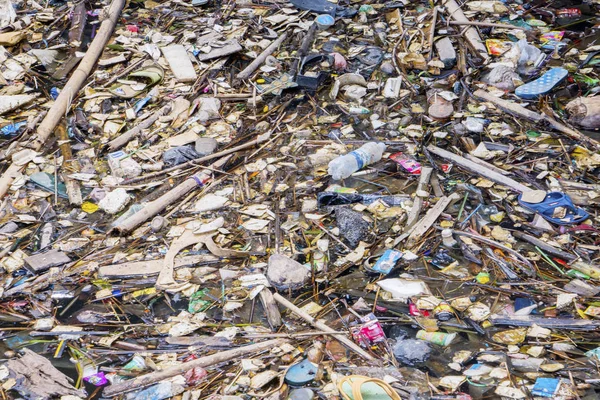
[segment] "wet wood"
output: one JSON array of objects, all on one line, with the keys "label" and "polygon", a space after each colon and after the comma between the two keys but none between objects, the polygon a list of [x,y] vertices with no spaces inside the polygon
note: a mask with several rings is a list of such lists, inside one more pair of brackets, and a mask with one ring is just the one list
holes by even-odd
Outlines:
[{"label": "wet wood", "polygon": [[264,287],[259,294],[261,302],[265,311],[266,316],[269,324],[272,330],[275,331],[282,325],[282,318],[277,305],[270,290]]},{"label": "wet wood", "polygon": [[273,296],[273,298],[282,305],[309,323],[316,328],[324,332],[326,332],[347,347],[369,362],[375,362],[378,360],[363,349],[354,342],[346,337],[345,335],[341,335],[324,323],[314,318],[296,306],[288,300],[276,292]]},{"label": "wet wood", "polygon": [[26,347],[21,350],[24,354],[23,357],[10,359],[5,365],[9,372],[9,378],[15,379],[15,384],[14,389],[25,398],[38,399],[44,399],[59,398],[62,396],[77,396],[81,398],[85,398],[86,394],[84,390],[74,388],[67,376],[54,367],[48,359],[35,353]]},{"label": "wet wood", "polygon": [[485,178],[508,187],[518,192],[525,192],[531,190],[530,188],[510,178],[491,169],[467,159],[463,157],[433,145],[428,145],[427,150],[434,154],[447,160],[449,160],[462,167]]},{"label": "wet wood", "polygon": [[212,355],[201,357],[197,359],[185,362],[176,366],[168,367],[162,370],[143,375],[129,380],[106,387],[103,392],[103,396],[108,397],[113,397],[123,393],[146,387],[158,382],[184,373],[194,368],[199,367],[204,368],[259,352],[268,351],[289,342],[285,339],[277,339],[253,344],[226,351],[222,351]]}]

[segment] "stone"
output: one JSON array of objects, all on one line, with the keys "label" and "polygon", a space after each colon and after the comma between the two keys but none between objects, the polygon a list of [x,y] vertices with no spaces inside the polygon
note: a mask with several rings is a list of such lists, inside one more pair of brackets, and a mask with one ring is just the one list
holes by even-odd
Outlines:
[{"label": "stone", "polygon": [[310,278],[310,271],[298,262],[280,254],[274,254],[268,259],[267,278],[271,285],[280,290],[292,289],[293,290],[298,289],[308,282]]},{"label": "stone", "polygon": [[512,91],[518,86],[523,83],[519,75],[511,68],[505,65],[499,64],[493,68],[493,69],[483,76],[482,81],[501,90]]},{"label": "stone", "polygon": [[485,125],[483,120],[480,118],[471,117],[467,117],[465,121],[463,121],[463,123],[466,128],[469,132],[478,133],[482,133],[484,130]]},{"label": "stone", "polygon": [[150,225],[152,232],[155,232],[154,233],[158,232],[167,225],[167,222],[165,218],[161,216],[157,216],[153,218]]},{"label": "stone", "polygon": [[221,106],[221,102],[219,99],[212,97],[206,97],[204,98],[200,98],[195,101],[198,103],[198,108],[197,115],[200,121],[201,122],[205,122],[211,119],[219,118],[219,113]]},{"label": "stone", "polygon": [[201,137],[196,140],[195,145],[195,151],[201,156],[206,156],[211,154],[215,151],[218,146],[218,142],[214,138],[206,137]]},{"label": "stone", "polygon": [[336,215],[337,227],[339,228],[340,234],[348,243],[351,248],[356,248],[361,240],[365,238],[368,234],[370,229],[370,223],[363,219],[363,214],[352,210],[348,208],[341,207],[336,209]]},{"label": "stone", "polygon": [[408,366],[413,366],[426,362],[431,353],[431,348],[426,341],[415,339],[399,340],[393,347],[393,352],[396,358],[399,361]]},{"label": "stone", "polygon": [[307,388],[299,388],[301,389],[296,389],[292,390],[289,394],[288,400],[312,400],[314,397],[314,393],[311,389]]},{"label": "stone", "polygon": [[393,64],[391,61],[385,61],[381,64],[380,69],[384,74],[391,75],[396,72]]}]

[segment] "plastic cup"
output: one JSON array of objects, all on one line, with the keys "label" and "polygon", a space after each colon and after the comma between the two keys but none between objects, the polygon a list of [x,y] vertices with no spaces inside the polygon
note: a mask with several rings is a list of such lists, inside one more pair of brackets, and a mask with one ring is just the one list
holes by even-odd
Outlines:
[{"label": "plastic cup", "polygon": [[327,14],[321,14],[316,17],[315,21],[319,30],[325,30],[329,28],[334,25],[335,21],[335,20],[331,15]]},{"label": "plastic cup", "polygon": [[416,338],[419,339],[424,340],[444,347],[449,345],[453,341],[457,335],[456,333],[432,332],[428,332],[423,330],[417,331]]}]

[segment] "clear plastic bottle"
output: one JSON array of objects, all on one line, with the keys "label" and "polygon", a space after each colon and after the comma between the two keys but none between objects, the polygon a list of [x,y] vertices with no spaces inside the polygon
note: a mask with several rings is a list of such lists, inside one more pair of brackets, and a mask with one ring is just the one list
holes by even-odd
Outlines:
[{"label": "clear plastic bottle", "polygon": [[335,180],[345,179],[355,172],[367,166],[380,160],[386,148],[384,143],[369,142],[365,144],[360,148],[342,156],[340,156],[330,162],[328,166],[328,172],[333,178]]}]

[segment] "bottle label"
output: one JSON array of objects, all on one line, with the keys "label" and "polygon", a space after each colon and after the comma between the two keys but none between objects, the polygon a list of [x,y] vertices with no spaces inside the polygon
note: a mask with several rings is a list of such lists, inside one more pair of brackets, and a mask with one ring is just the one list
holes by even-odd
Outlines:
[{"label": "bottle label", "polygon": [[358,167],[359,170],[363,168],[367,163],[368,161],[365,156],[366,156],[363,152],[355,151],[348,153],[353,156],[355,159],[357,163]]}]

